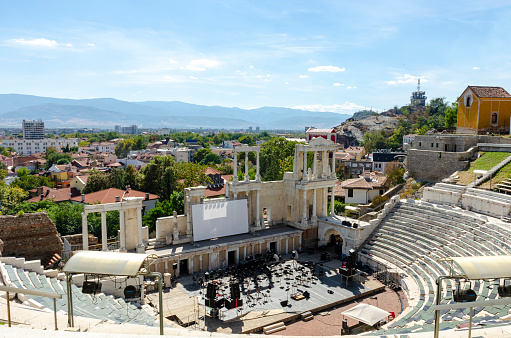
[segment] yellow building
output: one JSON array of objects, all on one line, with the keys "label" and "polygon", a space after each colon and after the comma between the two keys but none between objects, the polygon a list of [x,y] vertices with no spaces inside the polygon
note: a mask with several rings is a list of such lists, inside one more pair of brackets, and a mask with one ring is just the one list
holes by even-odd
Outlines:
[{"label": "yellow building", "polygon": [[511,112],[511,94],[501,87],[473,86],[468,86],[458,99],[457,133],[466,134],[509,133]]}]

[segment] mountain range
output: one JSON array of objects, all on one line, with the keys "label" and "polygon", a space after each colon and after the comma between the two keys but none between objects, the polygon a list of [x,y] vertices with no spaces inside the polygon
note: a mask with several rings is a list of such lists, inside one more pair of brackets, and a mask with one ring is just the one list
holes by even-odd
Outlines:
[{"label": "mountain range", "polygon": [[316,112],[278,107],[265,107],[254,109],[246,109],[217,106],[206,106],[174,101],[155,101],[131,102],[108,98],[86,99],[66,99],[17,94],[0,94],[0,127],[21,127],[22,120],[44,120],[46,128],[71,128],[75,127],[104,128],[112,128],[116,125],[126,126],[135,124],[142,128],[211,128],[242,129],[259,126],[263,130],[281,129],[290,130],[302,130],[306,126],[313,126],[319,128],[330,128],[346,120],[352,114],[341,114],[330,112]]}]

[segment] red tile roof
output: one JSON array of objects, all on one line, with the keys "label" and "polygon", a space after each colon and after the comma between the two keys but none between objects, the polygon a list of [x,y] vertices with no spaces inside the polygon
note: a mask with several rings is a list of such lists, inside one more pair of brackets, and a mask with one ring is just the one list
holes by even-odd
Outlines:
[{"label": "red tile roof", "polygon": [[224,186],[220,188],[208,189],[205,190],[204,195],[206,198],[219,197],[225,195],[225,184]]},{"label": "red tile roof", "polygon": [[[42,196],[40,195],[35,196],[27,200],[29,202],[38,202],[44,200],[51,199],[55,202],[60,202],[71,201],[72,197],[80,196],[80,192],[75,188],[63,188],[59,189],[46,187],[43,187]],[[37,191],[37,189],[33,189],[30,191]]]},{"label": "red tile roof", "polygon": [[207,175],[217,175],[222,173],[218,170],[211,167],[207,167],[204,172]]},{"label": "red tile roof", "polygon": [[501,87],[476,86],[468,86],[475,95],[481,98],[511,98],[511,94],[509,94],[506,90]]},{"label": "red tile roof", "polygon": [[[146,193],[140,191],[132,190],[127,191],[115,188],[111,188],[84,195],[84,199],[83,203],[88,204],[93,204],[98,202],[102,204],[109,203],[115,203],[117,196],[121,198],[132,197],[146,197]],[[82,202],[82,196],[72,197],[72,200],[78,202]],[[149,194],[149,200],[153,200],[158,199],[158,196],[154,194]]]}]

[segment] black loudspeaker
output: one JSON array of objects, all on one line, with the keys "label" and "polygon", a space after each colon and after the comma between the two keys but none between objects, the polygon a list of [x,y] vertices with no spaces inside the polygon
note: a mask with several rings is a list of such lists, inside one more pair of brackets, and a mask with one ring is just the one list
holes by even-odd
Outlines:
[{"label": "black loudspeaker", "polygon": [[288,304],[288,300],[283,300],[285,301],[281,301],[280,303],[282,307],[287,307]]},{"label": "black loudspeaker", "polygon": [[177,271],[178,267],[178,263],[173,263],[172,266],[173,270],[176,271]]},{"label": "black loudspeaker", "polygon": [[506,298],[511,297],[511,285],[503,286],[505,285],[500,286],[499,284],[498,289],[498,293],[501,298]]},{"label": "black loudspeaker", "polygon": [[102,286],[100,282],[86,281],[83,284],[82,288],[82,292],[85,294],[95,294],[101,292],[101,288]]},{"label": "black loudspeaker", "polygon": [[472,302],[476,300],[477,296],[476,292],[471,289],[467,289],[469,290],[456,290],[453,294],[453,298],[455,302]]},{"label": "black loudspeaker", "polygon": [[217,287],[217,285],[212,283],[208,283],[207,285],[207,289],[206,298],[213,299],[216,297]]},{"label": "black loudspeaker", "polygon": [[241,298],[240,289],[240,287],[239,283],[231,283],[230,286],[230,295],[232,299],[237,299]]},{"label": "black loudspeaker", "polygon": [[223,308],[221,307],[225,306],[229,305],[229,300],[228,302],[225,298],[221,298],[217,300],[216,300],[215,304],[215,308]]},{"label": "black loudspeaker", "polygon": [[215,300],[214,299],[210,299],[206,298],[205,300],[205,304],[207,307],[214,308],[216,304]]},{"label": "black loudspeaker", "polygon": [[132,285],[128,285],[124,290],[124,294],[126,299],[130,299],[139,298],[141,297],[141,292],[140,287],[139,287]]},{"label": "black loudspeaker", "polygon": [[241,299],[232,299],[230,302],[230,307],[227,308],[232,309],[239,307],[242,307],[243,305],[243,300]]}]

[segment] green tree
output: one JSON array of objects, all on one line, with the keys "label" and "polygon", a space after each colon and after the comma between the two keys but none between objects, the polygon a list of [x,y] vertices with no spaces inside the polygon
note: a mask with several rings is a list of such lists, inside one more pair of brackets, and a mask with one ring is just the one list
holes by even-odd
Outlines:
[{"label": "green tree", "polygon": [[294,153],[296,142],[287,140],[281,136],[277,138],[273,138],[263,144],[260,150],[260,173],[263,180],[268,181],[280,180],[283,178],[284,170],[281,166],[288,157],[294,158]]},{"label": "green tree", "polygon": [[448,128],[455,128],[457,124],[457,122],[458,102],[454,102],[451,106],[446,109],[445,114],[445,127]]},{"label": "green tree", "polygon": [[243,135],[245,136],[241,136],[238,141],[243,144],[250,145],[250,146],[255,145],[255,141],[254,140],[251,136],[247,135]]},{"label": "green tree", "polygon": [[386,176],[389,181],[392,187],[398,184],[404,183],[405,181],[403,177],[405,171],[401,164],[399,162],[395,161],[390,163],[386,166]]},{"label": "green tree", "polygon": [[132,165],[128,165],[125,170],[125,178],[124,176],[125,185],[129,185],[132,189],[139,190],[140,186],[141,175],[138,172],[136,168]]},{"label": "green tree", "polygon": [[201,148],[203,149],[199,149],[194,155],[194,161],[195,163],[199,163],[209,154],[211,154],[211,150],[208,148]]},{"label": "green tree", "polygon": [[0,200],[2,211],[5,215],[10,210],[14,208],[23,202],[29,196],[28,192],[17,186],[11,186],[13,187],[8,186],[4,183],[0,185]]},{"label": "green tree", "polygon": [[222,162],[221,157],[217,154],[211,152],[205,156],[200,162],[201,165],[220,164]]},{"label": "green tree", "polygon": [[363,145],[366,151],[366,152],[370,153],[374,151],[374,150],[391,148],[391,144],[387,140],[386,136],[383,131],[371,131],[373,132],[368,132],[364,134],[363,139]]},{"label": "green tree", "polygon": [[169,200],[171,195],[177,187],[177,181],[176,176],[172,167],[167,167],[164,172],[161,179],[159,192],[158,193],[160,200]]},{"label": "green tree", "polygon": [[86,194],[107,189],[112,187],[111,185],[111,181],[109,175],[104,173],[99,172],[95,172],[88,177],[86,186],[85,187],[83,191],[84,194]]}]

